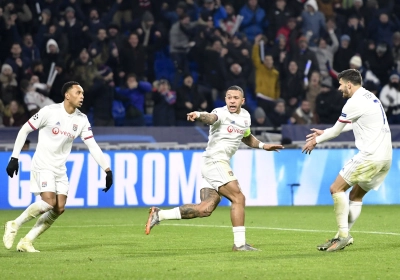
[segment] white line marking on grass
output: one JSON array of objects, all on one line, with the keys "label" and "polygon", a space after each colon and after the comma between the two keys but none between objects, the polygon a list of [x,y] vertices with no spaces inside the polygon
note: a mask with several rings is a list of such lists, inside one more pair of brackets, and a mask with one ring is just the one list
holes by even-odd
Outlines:
[{"label": "white line marking on grass", "polygon": [[[307,229],[285,228],[263,227],[250,226],[246,226],[247,229],[266,230],[284,231],[307,232],[312,232],[322,233],[324,232],[329,233],[336,232],[331,230],[319,230]],[[65,226],[52,226],[52,228],[85,228],[108,227],[123,227],[142,226],[144,225],[132,224],[118,224],[114,225],[108,224],[99,225],[93,224],[91,225],[87,225]],[[176,224],[166,223],[161,226],[193,227],[214,228],[230,228],[233,226],[225,225],[213,225],[191,224],[186,224],[182,223]],[[350,231],[356,233],[372,234],[381,235],[387,235],[400,236],[400,233],[388,232],[366,231]]]}]

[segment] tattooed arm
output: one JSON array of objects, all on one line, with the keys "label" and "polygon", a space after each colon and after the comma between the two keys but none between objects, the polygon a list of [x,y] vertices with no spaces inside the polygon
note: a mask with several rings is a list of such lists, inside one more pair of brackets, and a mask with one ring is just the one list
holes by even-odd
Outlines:
[{"label": "tattooed arm", "polygon": [[217,115],[212,113],[200,112],[195,111],[188,114],[187,115],[187,120],[189,121],[193,121],[198,120],[206,124],[211,125],[215,123],[218,119]]},{"label": "tattooed arm", "polygon": [[259,148],[263,149],[267,151],[275,151],[279,152],[279,150],[285,148],[281,145],[273,144],[267,144],[263,143],[256,138],[256,137],[251,134],[249,136],[245,137],[242,138],[242,142],[248,146],[254,148]]}]

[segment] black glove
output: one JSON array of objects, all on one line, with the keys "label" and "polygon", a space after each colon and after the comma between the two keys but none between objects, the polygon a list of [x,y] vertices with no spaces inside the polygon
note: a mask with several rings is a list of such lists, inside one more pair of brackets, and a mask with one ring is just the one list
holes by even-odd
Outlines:
[{"label": "black glove", "polygon": [[18,174],[19,164],[18,159],[13,157],[12,156],[7,166],[6,170],[8,175],[12,178],[15,172],[16,176]]},{"label": "black glove", "polygon": [[107,192],[111,187],[113,183],[113,175],[111,169],[110,171],[106,171],[106,188],[105,188],[101,191]]}]

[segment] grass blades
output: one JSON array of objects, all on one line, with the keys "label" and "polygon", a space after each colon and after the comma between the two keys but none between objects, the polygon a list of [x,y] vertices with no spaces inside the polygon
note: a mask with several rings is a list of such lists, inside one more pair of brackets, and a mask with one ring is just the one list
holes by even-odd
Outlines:
[{"label": "grass blades", "polygon": [[[354,245],[335,253],[317,252],[316,245],[335,235],[336,223],[332,206],[299,207],[247,207],[246,212],[246,232],[247,242],[262,250],[261,252],[232,252],[233,237],[229,214],[230,209],[225,207],[218,208],[210,218],[175,221],[164,221],[153,229],[150,235],[144,235],[144,226],[148,216],[148,209],[141,208],[97,209],[68,209],[47,232],[40,236],[34,245],[41,253],[17,253],[15,247],[19,240],[28,232],[34,221],[24,225],[19,231],[12,250],[0,249],[0,267],[1,279],[261,279],[400,279],[400,230],[398,216],[400,205],[382,206],[363,206],[362,214],[352,230]],[[18,216],[21,211],[0,211],[0,222],[5,222]]]}]

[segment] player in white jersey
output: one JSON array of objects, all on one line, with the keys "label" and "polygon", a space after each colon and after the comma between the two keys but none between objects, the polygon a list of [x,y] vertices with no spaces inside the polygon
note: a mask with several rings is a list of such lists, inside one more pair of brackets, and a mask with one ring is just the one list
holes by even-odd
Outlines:
[{"label": "player in white jersey", "polygon": [[[392,160],[392,146],[390,130],[384,110],[378,98],[361,86],[362,80],[360,73],[356,70],[350,69],[342,72],[338,75],[340,85],[339,90],[343,93],[343,97],[348,99],[336,124],[331,128],[323,130],[312,129],[314,133],[307,135],[307,142],[303,148],[303,152],[310,153],[318,143],[324,142],[336,137],[343,131],[353,130],[355,138],[355,143],[359,152],[343,167],[330,189],[334,203],[338,232],[334,238],[316,247],[319,250],[331,252],[343,249],[353,243],[353,237],[348,233],[361,213],[362,201],[365,194],[372,189],[378,190],[390,169]],[[345,193],[351,186],[353,187],[349,195],[349,202]]]},{"label": "player in white jersey", "polygon": [[234,175],[230,167],[229,161],[238,149],[241,142],[251,147],[263,149],[269,151],[278,151],[284,147],[280,145],[265,144],[258,140],[251,134],[250,129],[251,120],[250,115],[245,109],[241,108],[244,102],[244,92],[239,86],[233,86],[228,88],[225,99],[226,106],[214,110],[210,113],[202,112],[193,112],[189,113],[187,119],[190,121],[198,120],[206,124],[210,125],[209,140],[206,150],[203,154],[201,171],[203,179],[202,188],[200,191],[201,204],[188,204],[168,210],[162,210],[156,207],[151,207],[149,217],[146,226],[145,234],[149,234],[152,228],[163,220],[178,219],[190,219],[200,217],[208,217],[216,208],[220,201],[222,195],[231,201],[231,220],[233,228],[234,240],[233,251],[248,251],[257,250],[246,243],[244,222],[245,212],[245,198],[241,190],[237,179]]},{"label": "player in white jersey", "polygon": [[29,133],[39,128],[38,144],[32,160],[30,179],[30,191],[36,195],[40,195],[41,199],[31,204],[19,217],[6,223],[3,239],[4,246],[8,249],[12,247],[15,237],[20,226],[36,217],[40,216],[36,223],[26,236],[20,240],[16,249],[21,252],[40,252],[31,245],[35,239],[52,225],[57,218],[64,212],[69,186],[65,164],[71,151],[73,140],[79,136],[88,147],[91,154],[96,161],[106,173],[106,187],[102,190],[106,192],[111,188],[113,179],[112,172],[100,148],[94,139],[90,124],[86,116],[77,109],[81,107],[84,97],[84,92],[79,83],[71,81],[66,83],[62,88],[62,93],[64,97],[64,102],[46,106],[28,120],[21,128],[16,139],[13,152],[7,170],[8,176],[18,175],[19,164],[18,157]]}]

